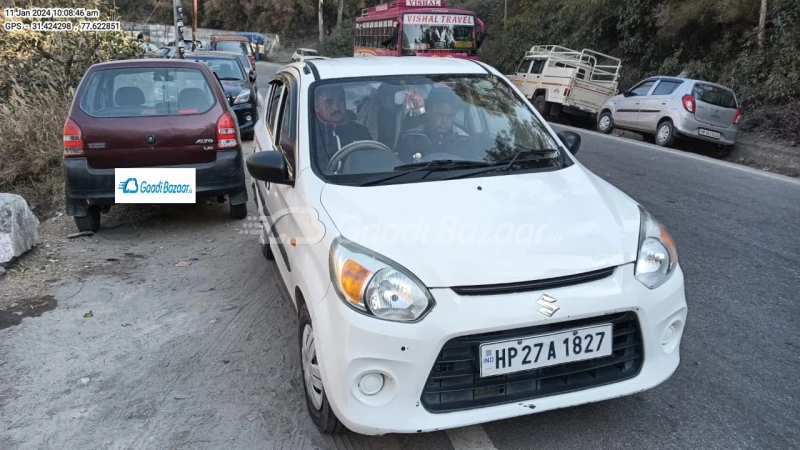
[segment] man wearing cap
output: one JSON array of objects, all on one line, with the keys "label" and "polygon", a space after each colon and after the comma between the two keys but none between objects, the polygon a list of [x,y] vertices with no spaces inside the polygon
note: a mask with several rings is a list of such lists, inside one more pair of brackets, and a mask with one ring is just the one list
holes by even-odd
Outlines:
[{"label": "man wearing cap", "polygon": [[373,139],[366,126],[353,122],[346,108],[344,88],[336,86],[321,86],[315,90],[315,110],[317,119],[316,136],[316,149],[320,167],[327,167],[332,156],[342,148],[351,143],[356,141]]},{"label": "man wearing cap", "polygon": [[435,87],[429,94],[425,102],[426,116],[424,124],[411,129],[402,136],[395,147],[399,157],[406,163],[410,163],[419,157],[434,153],[445,153],[457,155],[464,153],[469,135],[454,124],[455,117],[464,104],[461,99],[450,87]]}]

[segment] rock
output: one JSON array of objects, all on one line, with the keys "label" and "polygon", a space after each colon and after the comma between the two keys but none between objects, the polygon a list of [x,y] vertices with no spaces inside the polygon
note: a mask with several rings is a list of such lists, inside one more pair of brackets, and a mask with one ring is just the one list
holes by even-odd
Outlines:
[{"label": "rock", "polygon": [[39,221],[33,213],[24,198],[16,194],[0,193],[0,263],[7,263],[17,258],[39,243]]},{"label": "rock", "polygon": [[1,264],[0,266],[0,277],[1,277],[6,274],[6,270]]}]

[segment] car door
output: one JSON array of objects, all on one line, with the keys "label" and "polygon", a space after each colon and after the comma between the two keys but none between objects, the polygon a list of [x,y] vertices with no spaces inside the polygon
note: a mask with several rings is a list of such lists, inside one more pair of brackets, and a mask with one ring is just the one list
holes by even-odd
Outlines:
[{"label": "car door", "polygon": [[524,58],[523,59],[518,66],[511,82],[518,87],[527,97],[531,94],[526,91],[526,84],[527,76],[533,61],[532,59]]},{"label": "car door", "polygon": [[[296,214],[299,204],[299,199],[294,186],[270,183],[264,185],[266,214],[270,227],[271,244],[282,276],[288,287],[293,285],[293,250],[301,236]],[[267,118],[274,115],[269,140],[269,144],[273,151],[281,152],[288,166],[290,178],[294,180],[297,157],[298,84],[295,79],[287,75],[281,75],[274,85]]]},{"label": "car door", "polygon": [[665,114],[671,99],[674,92],[682,82],[681,80],[669,79],[660,79],[653,89],[651,93],[641,98],[641,103],[636,126],[640,129],[646,131],[655,132],[658,122]]},{"label": "car door", "polygon": [[656,83],[658,79],[648,79],[641,82],[628,91],[628,94],[623,96],[618,102],[615,108],[614,121],[615,125],[628,128],[638,129],[637,121],[642,102],[642,98],[649,94],[651,90]]}]

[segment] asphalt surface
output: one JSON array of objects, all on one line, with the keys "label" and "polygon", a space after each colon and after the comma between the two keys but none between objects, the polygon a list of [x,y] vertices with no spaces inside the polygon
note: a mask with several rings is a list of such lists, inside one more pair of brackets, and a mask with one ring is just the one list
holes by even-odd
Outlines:
[{"label": "asphalt surface", "polygon": [[[706,157],[588,131],[552,124],[555,131],[570,130],[580,133],[583,142],[577,156],[582,164],[641,203],[669,229],[676,241],[685,278],[689,315],[681,349],[682,363],[671,379],[651,391],[625,398],[461,429],[395,440],[400,447],[475,449],[514,449],[645,448],[759,449],[800,448],[800,392],[797,383],[800,374],[800,182]],[[259,63],[259,82],[265,85],[278,66]]]}]

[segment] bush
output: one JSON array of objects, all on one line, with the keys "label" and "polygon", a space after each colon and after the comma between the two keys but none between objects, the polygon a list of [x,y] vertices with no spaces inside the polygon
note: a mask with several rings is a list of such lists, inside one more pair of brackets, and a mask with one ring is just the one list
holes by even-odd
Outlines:
[{"label": "bush", "polygon": [[[41,217],[63,202],[63,175],[61,164],[63,126],[74,91],[85,71],[95,63],[138,56],[142,53],[136,42],[127,38],[124,32],[82,32],[76,31],[43,33],[30,31],[0,32],[0,143],[0,192],[13,192],[24,196],[29,203],[37,207],[36,211]],[[116,10],[101,0],[60,0],[57,6],[100,10],[100,20],[121,20],[116,14]],[[53,6],[45,0],[15,5],[20,8]]]},{"label": "bush", "polygon": [[354,21],[343,21],[340,27],[335,28],[331,35],[326,37],[322,46],[322,52],[324,56],[333,57],[352,57],[354,53],[353,41],[354,33]]}]

